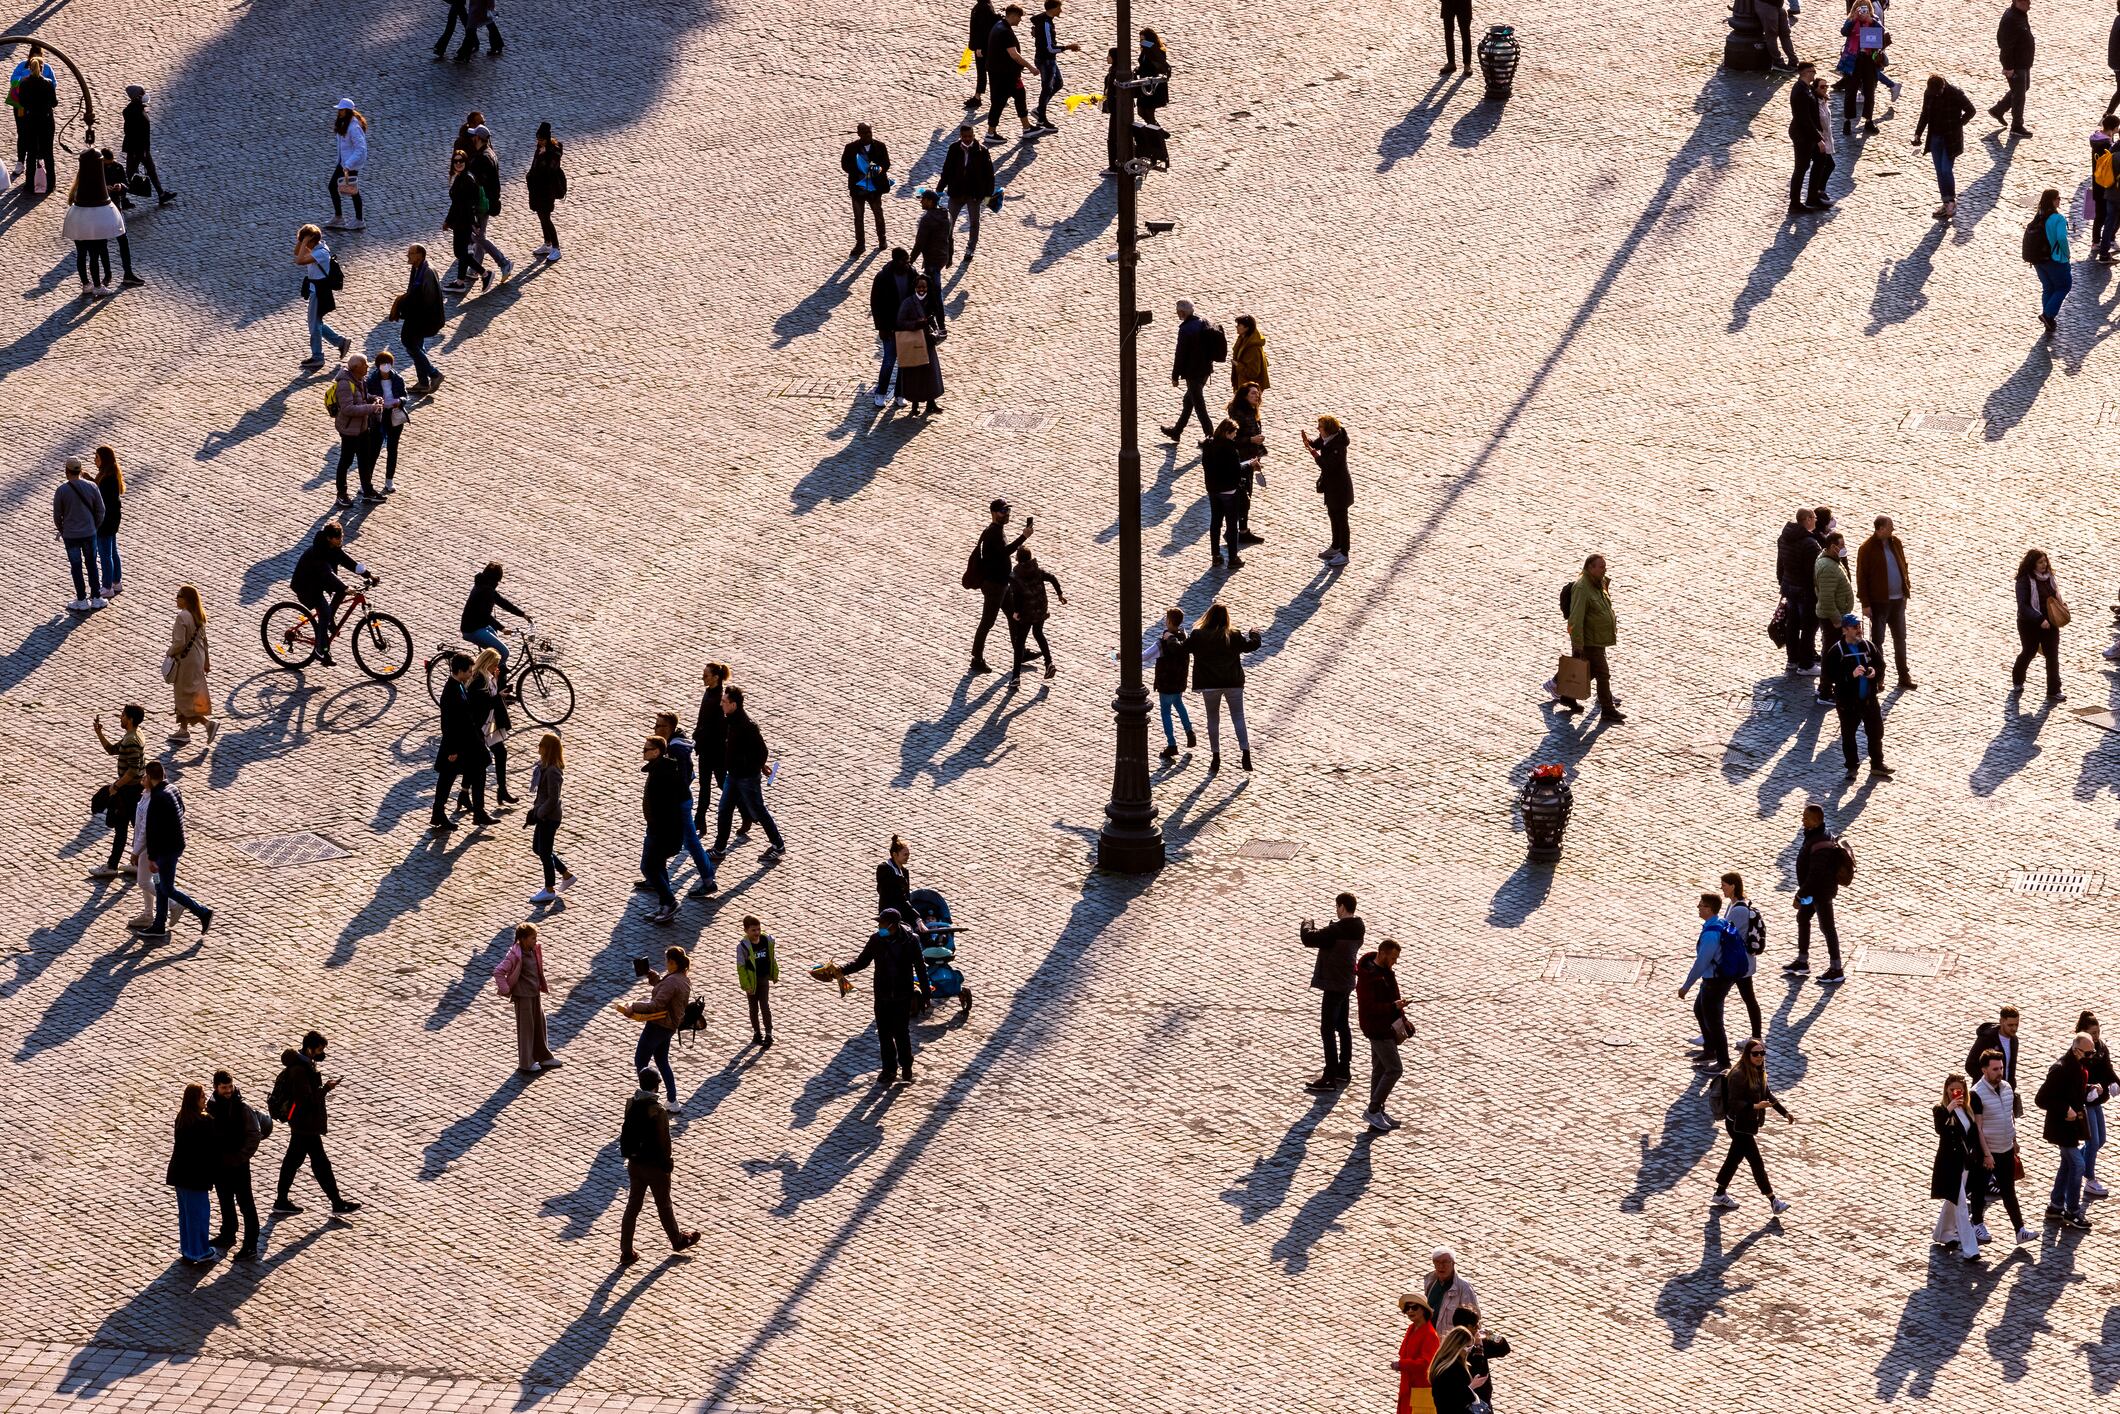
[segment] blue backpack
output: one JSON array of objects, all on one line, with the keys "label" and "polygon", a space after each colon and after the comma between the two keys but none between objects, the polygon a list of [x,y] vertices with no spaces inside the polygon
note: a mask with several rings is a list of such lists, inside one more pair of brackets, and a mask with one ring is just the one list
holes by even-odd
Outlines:
[{"label": "blue backpack", "polygon": [[1720,942],[1716,968],[1718,978],[1732,980],[1748,975],[1751,968],[1751,956],[1745,937],[1725,920],[1717,920],[1720,928]]}]

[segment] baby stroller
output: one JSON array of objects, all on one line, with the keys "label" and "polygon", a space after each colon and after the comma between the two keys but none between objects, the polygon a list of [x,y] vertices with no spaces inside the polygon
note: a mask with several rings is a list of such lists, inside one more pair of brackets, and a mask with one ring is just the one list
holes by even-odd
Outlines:
[{"label": "baby stroller", "polygon": [[940,893],[929,888],[910,891],[907,898],[925,928],[926,943],[923,952],[927,965],[933,997],[937,999],[957,998],[960,1016],[969,1012],[973,996],[965,984],[962,971],[954,966],[956,933],[964,930],[955,924],[947,901]]}]

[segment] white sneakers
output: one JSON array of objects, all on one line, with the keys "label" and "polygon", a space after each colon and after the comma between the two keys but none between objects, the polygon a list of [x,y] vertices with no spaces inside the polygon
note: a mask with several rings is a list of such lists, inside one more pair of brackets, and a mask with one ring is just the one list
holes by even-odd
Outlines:
[{"label": "white sneakers", "polygon": [[2084,1192],[2091,1198],[2104,1198],[2110,1195],[2106,1186],[2094,1179],[2084,1179]]},{"label": "white sneakers", "polygon": [[1977,1241],[1981,1243],[1988,1243],[1992,1241],[1991,1234],[1984,1224],[1975,1224],[1974,1233]]},{"label": "white sneakers", "polygon": [[71,600],[66,606],[71,612],[84,613],[102,609],[107,606],[107,600],[101,597]]},{"label": "white sneakers", "polygon": [[1770,1201],[1771,1210],[1777,1214],[1784,1212],[1790,1207],[1789,1201],[1774,1196]]},{"label": "white sneakers", "polygon": [[532,895],[529,901],[532,905],[543,905],[557,901],[558,895],[551,890],[542,889]]},{"label": "white sneakers", "polygon": [[2028,1227],[2023,1227],[2016,1232],[2016,1243],[2021,1244],[2037,1241],[2039,1235],[2032,1229]]}]

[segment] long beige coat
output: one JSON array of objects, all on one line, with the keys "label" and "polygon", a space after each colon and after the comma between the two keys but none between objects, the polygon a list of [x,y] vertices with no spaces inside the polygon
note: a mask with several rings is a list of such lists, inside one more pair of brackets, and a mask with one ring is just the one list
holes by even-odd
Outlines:
[{"label": "long beige coat", "polygon": [[174,713],[179,719],[196,721],[210,717],[212,704],[208,681],[210,666],[209,646],[205,635],[188,610],[179,609],[173,624],[168,654],[178,661],[172,682]]}]

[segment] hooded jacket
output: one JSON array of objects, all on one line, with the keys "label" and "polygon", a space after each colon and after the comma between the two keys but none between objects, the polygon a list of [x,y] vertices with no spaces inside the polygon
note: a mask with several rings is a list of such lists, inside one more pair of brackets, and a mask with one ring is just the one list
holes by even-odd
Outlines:
[{"label": "hooded jacket", "polygon": [[1792,599],[1809,600],[1815,592],[1815,566],[1821,547],[1815,535],[1792,520],[1784,526],[1777,541],[1777,582],[1783,595]]},{"label": "hooded jacket", "polygon": [[1358,1025],[1363,1035],[1372,1039],[1391,1039],[1393,1022],[1402,1015],[1400,994],[1394,972],[1380,962],[1375,952],[1361,956],[1355,966]]}]

